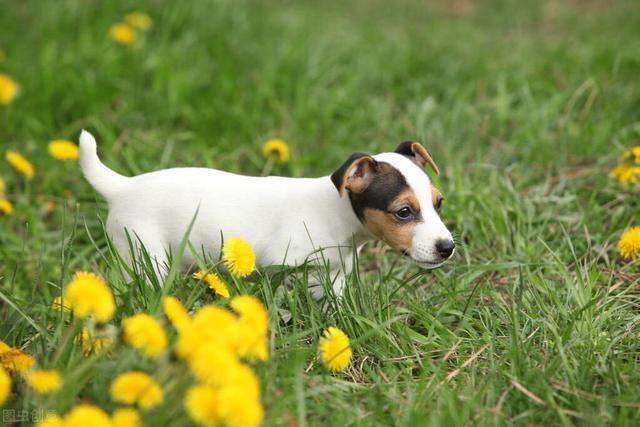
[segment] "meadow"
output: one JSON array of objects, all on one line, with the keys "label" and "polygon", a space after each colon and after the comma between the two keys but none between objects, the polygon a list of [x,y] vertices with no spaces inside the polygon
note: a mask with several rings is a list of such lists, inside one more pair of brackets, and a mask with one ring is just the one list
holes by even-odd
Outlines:
[{"label": "meadow", "polygon": [[[351,2],[194,0],[189,2],[64,0],[53,2],[0,0],[0,72],[20,87],[12,100],[0,104],[0,176],[5,185],[3,199],[12,205],[0,218],[0,340],[32,356],[40,368],[56,369],[64,380],[60,390],[44,395],[34,392],[20,375],[11,372],[12,389],[1,409],[6,425],[27,425],[51,410],[63,415],[80,402],[94,404],[110,414],[123,405],[111,399],[109,388],[116,375],[133,370],[148,372],[162,388],[165,402],[150,409],[139,408],[144,426],[194,426],[182,403],[192,381],[188,368],[170,351],[179,336],[163,314],[162,298],[173,294],[192,313],[209,304],[226,308],[230,303],[193,278],[173,269],[165,285],[153,281],[144,261],[129,284],[103,230],[107,205],[82,177],[76,161],[60,161],[47,153],[50,140],[77,140],[81,128],[96,134],[102,160],[119,173],[131,175],[174,166],[202,166],[255,175],[272,174],[299,177],[330,175],[354,151],[375,153],[393,150],[403,140],[417,140],[427,146],[443,173],[434,180],[446,199],[440,216],[456,236],[457,256],[438,270],[423,271],[380,242],[365,246],[342,300],[323,306],[308,296],[304,269],[266,268],[251,281],[223,275],[231,296],[254,294],[269,312],[268,359],[248,362],[258,377],[265,426],[634,425],[640,424],[640,260],[623,258],[617,245],[624,231],[640,224],[640,184],[618,182],[611,174],[625,152],[640,144],[640,3],[633,1],[407,1],[356,0]],[[116,301],[115,317],[101,326],[51,305],[79,270],[103,276]],[[122,341],[121,320],[139,313],[148,313],[167,330],[169,346],[159,357],[149,357]],[[347,369],[330,372],[318,355],[318,338],[331,325],[348,335],[353,354]],[[112,349],[84,354],[75,337],[84,325],[111,338]],[[112,26],[136,10],[149,16],[153,24],[113,38]],[[290,148],[290,159],[280,163],[262,152],[265,140],[281,138]],[[26,177],[4,160],[7,150],[17,150],[34,165],[33,178]]]}]

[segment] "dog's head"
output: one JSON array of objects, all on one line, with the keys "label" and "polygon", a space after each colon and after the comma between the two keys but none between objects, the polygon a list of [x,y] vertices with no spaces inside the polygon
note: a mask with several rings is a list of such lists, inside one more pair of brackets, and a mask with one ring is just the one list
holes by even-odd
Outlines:
[{"label": "dog's head", "polygon": [[411,257],[417,264],[424,268],[435,268],[453,255],[455,247],[451,234],[438,216],[443,200],[442,195],[432,184],[424,168],[427,163],[439,176],[439,169],[425,148],[419,142],[404,142],[392,153],[383,153],[373,156],[361,153],[355,153],[330,177],[341,196],[348,195],[354,212],[370,233]]}]

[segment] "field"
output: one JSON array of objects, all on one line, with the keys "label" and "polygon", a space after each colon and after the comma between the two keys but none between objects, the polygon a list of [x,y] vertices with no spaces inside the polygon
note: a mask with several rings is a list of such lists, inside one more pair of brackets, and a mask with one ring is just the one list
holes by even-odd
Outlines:
[{"label": "field", "polygon": [[[65,383],[59,391],[40,397],[14,373],[12,392],[2,410],[6,425],[27,425],[49,409],[63,414],[80,402],[95,404],[110,413],[120,406],[109,397],[109,385],[117,374],[135,369],[150,373],[163,387],[165,404],[141,413],[145,426],[190,426],[182,401],[190,381],[188,369],[167,351],[158,359],[147,358],[118,339],[121,319],[136,313],[148,312],[165,325],[172,343],[176,336],[162,314],[161,297],[174,294],[192,312],[206,304],[228,305],[190,277],[174,270],[166,286],[147,286],[143,271],[127,284],[103,229],[107,203],[85,182],[75,161],[57,161],[46,152],[49,140],[76,140],[83,127],[95,133],[103,162],[127,176],[174,166],[204,166],[252,175],[271,174],[299,177],[330,175],[354,151],[375,153],[393,150],[402,140],[419,140],[429,149],[443,173],[435,181],[445,197],[441,218],[454,233],[458,248],[455,258],[438,270],[424,272],[379,241],[365,246],[343,299],[323,307],[308,296],[303,272],[274,267],[260,271],[253,281],[226,278],[232,295],[249,292],[263,301],[269,312],[269,361],[251,363],[260,381],[265,426],[434,425],[639,425],[640,419],[640,261],[623,260],[616,245],[625,229],[640,225],[640,187],[622,185],[609,176],[625,149],[640,145],[640,3],[633,1],[357,1],[350,2],[197,0],[192,2],[63,0],[54,2],[0,1],[0,70],[21,87],[13,102],[0,106],[0,171],[13,212],[0,217],[0,340],[33,356],[39,367],[58,369]],[[73,338],[83,323],[52,305],[76,271],[91,271],[104,277],[115,295],[117,312],[105,329],[116,341],[112,350],[85,357]],[[350,337],[353,357],[347,370],[332,374],[318,358],[318,338],[328,326],[338,326]],[[136,30],[136,42],[122,45],[108,36],[110,28],[133,10],[149,14],[154,24],[148,31]],[[262,155],[263,142],[280,137],[291,147],[291,160],[280,164]],[[4,160],[6,150],[18,150],[34,164],[35,175],[27,180]]]}]

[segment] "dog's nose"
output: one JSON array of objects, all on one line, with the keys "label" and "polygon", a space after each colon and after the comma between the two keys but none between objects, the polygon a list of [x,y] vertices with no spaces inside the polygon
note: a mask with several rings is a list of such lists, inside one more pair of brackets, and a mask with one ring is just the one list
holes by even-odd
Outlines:
[{"label": "dog's nose", "polygon": [[449,258],[453,252],[455,248],[455,243],[451,240],[442,239],[437,241],[435,246],[438,253],[442,258]]}]

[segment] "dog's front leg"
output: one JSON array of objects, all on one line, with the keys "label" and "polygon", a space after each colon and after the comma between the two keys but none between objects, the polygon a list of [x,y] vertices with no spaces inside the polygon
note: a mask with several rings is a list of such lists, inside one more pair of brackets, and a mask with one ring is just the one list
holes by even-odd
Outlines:
[{"label": "dog's front leg", "polygon": [[331,288],[336,298],[340,299],[344,290],[346,282],[346,276],[343,268],[329,270],[328,272],[318,271],[310,271],[308,278],[308,289],[312,297],[317,301],[323,299],[326,295],[325,289]]}]

